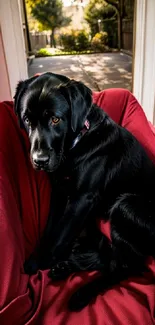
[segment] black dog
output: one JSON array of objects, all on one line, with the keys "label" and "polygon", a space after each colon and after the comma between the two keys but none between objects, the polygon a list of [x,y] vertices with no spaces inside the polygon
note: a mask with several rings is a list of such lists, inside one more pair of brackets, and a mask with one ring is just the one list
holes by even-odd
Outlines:
[{"label": "black dog", "polygon": [[[154,197],[152,189],[155,183],[155,167],[146,154],[144,150],[138,142],[129,132],[112,121],[105,112],[92,103],[92,94],[89,88],[80,82],[68,79],[67,77],[50,73],[46,73],[38,77],[34,77],[19,83],[15,97],[15,110],[19,118],[20,123],[26,130],[29,136],[31,147],[30,155],[33,166],[37,169],[42,169],[50,173],[52,181],[55,186],[55,196],[51,205],[52,215],[49,219],[46,232],[47,244],[46,249],[48,257],[55,266],[51,269],[51,277],[62,277],[75,270],[84,269],[100,269],[103,273],[97,279],[83,287],[71,297],[70,308],[74,310],[82,308],[89,303],[93,297],[130,276],[139,275],[145,270],[146,259],[149,255],[155,257],[155,218]],[[109,220],[111,225],[111,244],[107,242],[104,236],[95,229],[95,216],[100,216],[105,220]],[[84,228],[86,231],[86,237],[82,237],[76,244],[75,240]]]}]

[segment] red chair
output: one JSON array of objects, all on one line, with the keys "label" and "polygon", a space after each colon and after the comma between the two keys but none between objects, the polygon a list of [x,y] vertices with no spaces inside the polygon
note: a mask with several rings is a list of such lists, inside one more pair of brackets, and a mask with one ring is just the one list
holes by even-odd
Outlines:
[{"label": "red chair", "polygon": [[[36,172],[32,167],[29,158],[29,143],[25,131],[20,129],[13,108],[13,102],[2,102],[0,106],[0,325],[7,325],[78,325],[82,324],[87,325],[151,325],[155,323],[155,286],[154,282],[155,270],[155,262],[151,257],[148,261],[150,272],[142,278],[129,279],[105,293],[100,295],[88,306],[78,313],[70,312],[67,307],[68,300],[72,293],[80,286],[96,276],[96,272],[75,274],[71,275],[67,280],[53,283],[48,277],[48,271],[38,271],[37,275],[29,276],[24,274],[23,263],[38,245],[46,224],[49,208],[51,189],[47,175],[43,172]],[[135,98],[129,91],[122,89],[111,89],[92,94],[94,101],[106,111],[116,122],[125,127],[142,143],[151,159],[155,162],[155,136],[153,127],[149,124],[141,107]],[[98,226],[109,237],[109,227],[101,221]]]}]

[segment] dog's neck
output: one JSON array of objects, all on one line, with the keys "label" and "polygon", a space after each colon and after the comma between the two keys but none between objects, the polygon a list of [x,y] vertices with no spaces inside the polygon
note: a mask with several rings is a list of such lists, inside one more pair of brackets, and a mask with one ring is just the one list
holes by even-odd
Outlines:
[{"label": "dog's neck", "polygon": [[90,124],[88,120],[86,120],[84,124],[84,127],[83,128],[77,136],[73,141],[72,146],[71,144],[70,150],[74,148],[80,140],[85,133],[90,129]]},{"label": "dog's neck", "polygon": [[70,147],[69,151],[72,152],[72,149],[76,147],[76,146],[83,137],[87,132],[90,133],[90,131],[91,131],[97,127],[99,127],[97,126],[103,122],[103,121],[107,116],[105,112],[99,107],[95,104],[93,104],[91,109],[89,113],[85,122],[84,126],[77,136],[74,138],[73,139],[71,144]]},{"label": "dog's neck", "polygon": [[[75,166],[77,167],[79,163],[79,158],[78,160],[79,155],[85,155],[84,151],[87,152],[89,145],[89,144],[95,136],[95,132],[100,133],[104,126],[103,125],[104,122],[107,117],[106,113],[96,105],[93,105],[93,108],[87,117],[85,124],[81,131],[80,131],[78,135],[75,135],[75,137],[69,135],[69,138],[64,153],[65,159],[61,164],[58,169],[54,174],[55,174],[55,178],[58,179],[62,180],[62,178],[66,180],[67,179],[71,180],[71,175],[74,170],[75,172]],[[100,124],[100,130],[99,128],[98,130],[99,126]],[[97,129],[98,131],[95,130]],[[84,149],[85,146],[85,151]]]}]

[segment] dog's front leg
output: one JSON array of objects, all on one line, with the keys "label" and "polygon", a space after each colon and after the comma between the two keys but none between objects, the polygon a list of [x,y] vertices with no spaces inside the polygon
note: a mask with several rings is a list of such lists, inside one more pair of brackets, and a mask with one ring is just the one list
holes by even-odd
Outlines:
[{"label": "dog's front leg", "polygon": [[86,221],[89,222],[87,219],[93,215],[94,208],[96,207],[98,201],[98,197],[92,193],[85,193],[75,198],[70,200],[67,205],[63,216],[59,222],[55,231],[54,235],[52,239],[52,243],[53,243],[51,252],[52,254],[52,259],[56,261],[64,260],[68,256],[72,249],[72,244],[77,237],[83,229]]}]

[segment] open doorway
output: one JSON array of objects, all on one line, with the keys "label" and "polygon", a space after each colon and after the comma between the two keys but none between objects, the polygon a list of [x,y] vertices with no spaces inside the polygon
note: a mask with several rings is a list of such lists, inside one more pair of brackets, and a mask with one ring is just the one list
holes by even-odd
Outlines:
[{"label": "open doorway", "polygon": [[[69,0],[57,1],[47,0],[43,6],[44,0],[41,8],[38,0],[38,5],[34,5],[34,1],[26,0],[28,28],[29,28],[29,36],[31,44],[31,54],[33,53],[35,57],[29,66],[29,76],[39,72],[51,71],[68,75],[69,77],[83,80],[88,85],[95,90],[99,90],[114,87],[120,87],[132,90],[132,68],[133,50],[134,0]],[[60,15],[55,15],[56,21],[54,26],[52,21],[51,25],[46,23],[46,19],[41,17],[48,15],[49,7],[52,13],[58,11]],[[58,8],[61,2],[62,9]]]}]

